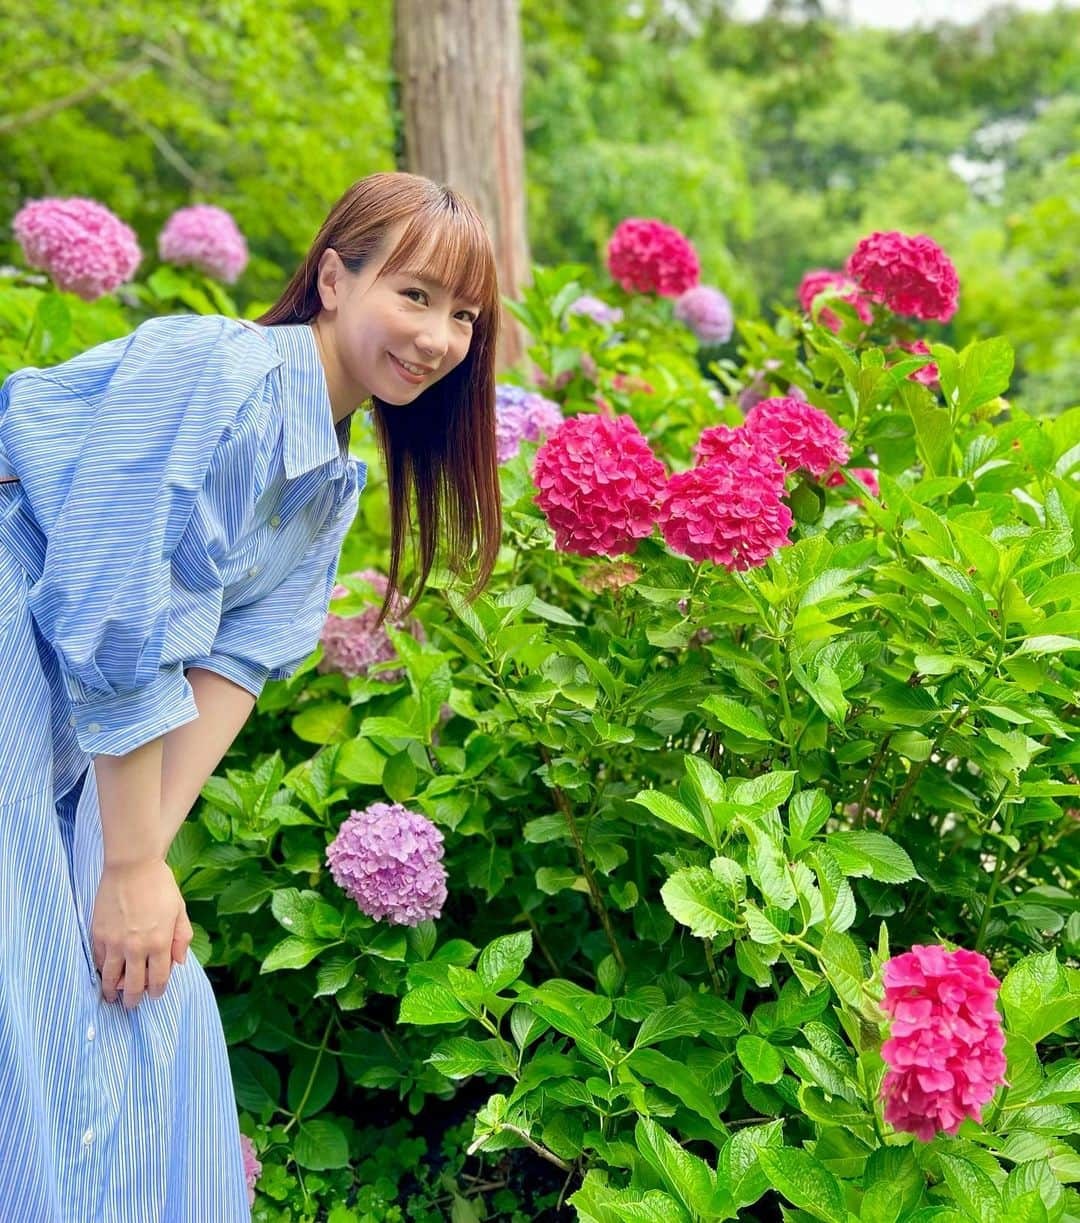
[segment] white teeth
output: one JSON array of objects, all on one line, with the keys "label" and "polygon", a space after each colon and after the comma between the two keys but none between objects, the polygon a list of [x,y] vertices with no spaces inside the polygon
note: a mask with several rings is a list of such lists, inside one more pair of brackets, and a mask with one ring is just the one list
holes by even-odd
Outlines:
[{"label": "white teeth", "polygon": [[411,364],[398,358],[395,358],[406,370],[417,375],[422,375],[426,373],[426,369]]}]

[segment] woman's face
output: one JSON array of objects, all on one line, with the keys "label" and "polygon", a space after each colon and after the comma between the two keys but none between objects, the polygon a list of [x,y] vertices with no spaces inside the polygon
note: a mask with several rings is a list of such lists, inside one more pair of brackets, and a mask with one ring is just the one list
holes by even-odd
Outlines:
[{"label": "woman's face", "polygon": [[479,305],[456,298],[446,287],[427,278],[422,269],[396,271],[380,277],[380,271],[406,225],[402,223],[388,233],[383,253],[358,272],[350,272],[332,249],[324,253],[318,282],[324,308],[315,328],[327,357],[336,368],[336,380],[327,369],[332,402],[336,394],[351,399],[350,411],[371,394],[392,405],[405,406],[462,362],[469,350]]}]

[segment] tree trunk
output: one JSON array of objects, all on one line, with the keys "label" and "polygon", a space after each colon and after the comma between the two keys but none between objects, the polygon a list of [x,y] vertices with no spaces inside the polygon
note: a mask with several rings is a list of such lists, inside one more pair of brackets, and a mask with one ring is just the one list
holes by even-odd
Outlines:
[{"label": "tree trunk", "polygon": [[[522,53],[518,0],[395,0],[395,61],[404,126],[403,168],[458,189],[474,203],[489,229],[495,250],[501,293],[515,298],[527,280],[530,263],[525,217],[522,117]],[[501,322],[500,365],[512,365],[524,355],[524,337],[515,319],[504,310]]]}]

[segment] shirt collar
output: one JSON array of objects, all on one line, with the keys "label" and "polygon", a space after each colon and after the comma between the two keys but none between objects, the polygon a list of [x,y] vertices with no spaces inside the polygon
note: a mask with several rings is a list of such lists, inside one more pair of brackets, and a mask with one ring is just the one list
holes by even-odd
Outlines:
[{"label": "shirt collar", "polygon": [[293,479],[329,462],[335,464],[334,475],[341,475],[350,461],[348,438],[339,443],[324,372],[311,327],[307,324],[281,324],[259,328],[282,357],[280,375],[283,400],[283,458],[286,478]]}]

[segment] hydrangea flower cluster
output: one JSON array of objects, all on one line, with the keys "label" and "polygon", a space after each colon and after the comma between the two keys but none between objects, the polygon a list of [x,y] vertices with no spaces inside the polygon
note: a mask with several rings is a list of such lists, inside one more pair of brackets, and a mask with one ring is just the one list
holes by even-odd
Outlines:
[{"label": "hydrangea flower cluster", "polygon": [[[798,288],[798,300],[803,311],[810,315],[814,298],[826,289],[837,288],[842,290],[841,299],[852,305],[861,321],[866,324],[872,322],[872,309],[848,276],[840,271],[821,268],[811,270],[805,274]],[[825,307],[818,316],[820,324],[835,332],[841,330],[842,320],[832,311]]]},{"label": "hydrangea flower cluster", "polygon": [[954,1136],[965,1117],[981,1121],[982,1109],[1005,1079],[1005,1039],[995,1001],[1000,984],[984,955],[964,949],[949,951],[938,945],[915,945],[910,952],[893,957],[883,967],[884,996],[883,1009],[892,1020],[890,1036],[880,1050],[888,1068],[881,1090],[885,1119],[896,1129],[915,1134],[921,1141],[930,1141],[939,1130]]},{"label": "hydrangea flower cluster", "polygon": [[688,289],[679,296],[674,305],[674,317],[685,324],[703,344],[725,344],[731,337],[734,324],[733,310],[727,297],[718,289],[705,285],[697,285]]},{"label": "hydrangea flower cluster", "polygon": [[158,254],[163,261],[183,266],[193,266],[207,275],[227,283],[233,283],[245,268],[249,257],[246,241],[231,215],[223,209],[212,205],[198,204],[179,209],[170,216],[158,237]]},{"label": "hydrangea flower cluster", "polygon": [[[931,388],[939,383],[939,370],[937,364],[932,362],[909,374],[909,378]],[[917,355],[931,355],[931,351],[926,341],[920,339],[909,344],[905,343],[900,346],[908,352]]]},{"label": "hydrangea flower cluster", "polygon": [[326,860],[336,883],[354,900],[361,911],[376,919],[387,919],[394,924],[414,926],[425,920],[439,917],[447,896],[447,873],[442,862],[444,846],[442,833],[429,819],[396,803],[374,802],[363,811],[352,811],[326,850]]},{"label": "hydrangea flower cluster", "polygon": [[537,441],[554,433],[564,421],[559,405],[536,392],[511,384],[501,383],[496,385],[496,435],[497,457],[499,463],[507,462],[518,454],[522,440]]},{"label": "hydrangea flower cluster", "polygon": [[262,1172],[262,1166],[256,1155],[254,1144],[247,1135],[241,1134],[240,1139],[249,1206],[253,1206],[255,1198],[255,1185]]},{"label": "hydrangea flower cluster", "polygon": [[742,570],[762,565],[779,547],[789,542],[788,534],[793,522],[790,509],[782,502],[783,471],[774,460],[771,467],[781,474],[779,485],[767,465],[769,461],[752,450],[741,454],[733,450],[726,458],[712,461],[672,476],[663,495],[659,521],[663,536],[673,550],[696,561],[709,560],[730,570]]},{"label": "hydrangea flower cluster", "polygon": [[925,320],[950,321],[958,306],[959,282],[955,267],[943,250],[930,238],[921,234],[912,236],[896,231],[876,231],[859,241],[848,261],[847,271],[861,291],[875,301],[882,302],[895,313]]},{"label": "hydrangea flower cluster", "polygon": [[[851,468],[849,474],[859,481],[876,498],[880,498],[880,489],[878,477],[876,470],[871,468]],[[826,487],[840,487],[846,484],[843,475],[838,471],[833,471],[825,481]],[[852,503],[858,504],[857,499],[853,498]]]},{"label": "hydrangea flower cluster", "polygon": [[[367,675],[373,666],[397,658],[397,653],[384,625],[375,628],[379,613],[379,606],[371,605],[355,615],[343,616],[329,612],[320,637],[323,647],[323,655],[316,668],[319,673],[339,673],[348,678]],[[369,569],[350,575],[368,581],[381,600],[385,598],[388,582],[384,575]],[[405,606],[405,600],[397,593],[392,601],[388,619],[398,628],[406,627],[400,616]],[[380,671],[371,678],[386,683],[395,682],[405,674],[401,667]],[[413,618],[407,626],[418,640],[426,640],[422,625]],[[332,590],[331,599],[343,598],[350,593],[347,587],[338,583]]]},{"label": "hydrangea flower cluster", "polygon": [[567,309],[567,314],[574,314],[583,315],[600,325],[611,325],[622,321],[625,312],[620,308],[609,305],[601,299],[592,295],[585,294],[580,296],[571,303]]},{"label": "hydrangea flower cluster", "polygon": [[823,476],[833,465],[845,463],[850,456],[844,432],[823,412],[802,400],[792,397],[775,397],[759,401],[747,415],[744,427],[757,436],[764,447],[777,456],[781,464],[789,471],[803,468],[816,477]]},{"label": "hydrangea flower cluster", "polygon": [[532,475],[538,490],[536,500],[554,530],[557,549],[585,556],[616,556],[634,551],[637,540],[649,536],[656,521],[658,500],[665,484],[666,472],[629,414],[611,418],[603,414],[571,417],[538,449]]},{"label": "hydrangea flower cluster", "polygon": [[699,282],[700,264],[694,247],[678,229],[654,219],[627,218],[620,222],[610,239],[607,251],[607,266],[612,277],[628,292],[654,292],[663,296],[676,297]]},{"label": "hydrangea flower cluster", "polygon": [[719,463],[723,465],[743,464],[759,468],[761,476],[767,479],[779,496],[783,491],[786,472],[775,454],[763,441],[762,437],[744,425],[737,428],[731,428],[721,424],[704,429],[694,447],[695,464],[699,466],[708,463]]},{"label": "hydrangea flower cluster", "polygon": [[61,290],[74,293],[86,301],[93,301],[130,280],[142,258],[135,232],[102,204],[84,197],[49,197],[27,203],[13,218],[13,232],[29,265],[44,270]]},{"label": "hydrangea flower cluster", "polygon": [[618,590],[636,581],[640,575],[637,566],[629,562],[616,562],[608,564],[599,564],[592,566],[580,576],[581,586],[593,593]]}]

